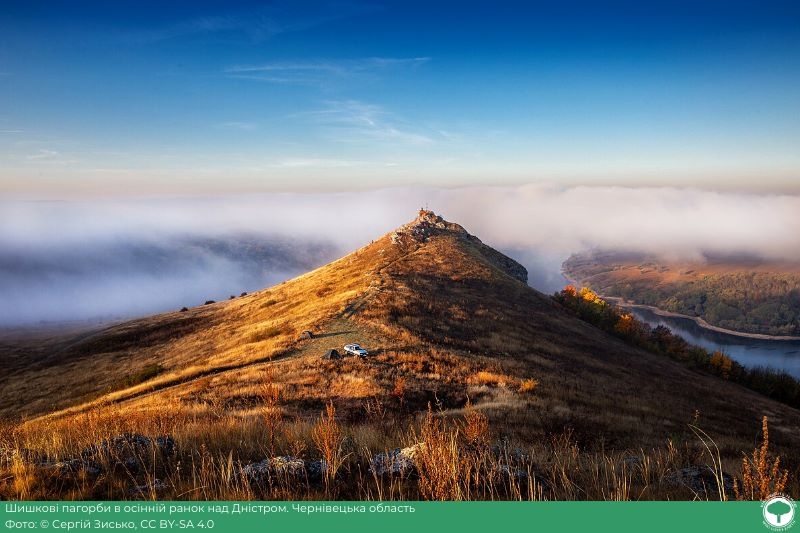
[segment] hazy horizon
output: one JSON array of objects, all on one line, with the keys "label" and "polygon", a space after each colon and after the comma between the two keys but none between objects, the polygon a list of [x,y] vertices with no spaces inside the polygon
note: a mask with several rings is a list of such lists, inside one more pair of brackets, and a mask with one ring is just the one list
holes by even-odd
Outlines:
[{"label": "hazy horizon", "polygon": [[5,295],[0,305],[0,325],[74,318],[124,317],[195,305],[266,287],[330,261],[365,244],[413,218],[420,207],[426,207],[459,224],[491,246],[518,260],[528,269],[531,286],[550,293],[563,285],[559,265],[572,253],[597,248],[654,254],[673,259],[700,260],[706,255],[744,254],[774,261],[800,261],[800,195],[707,191],[683,188],[575,187],[534,184],[520,187],[398,188],[335,194],[284,194],[236,195],[202,198],[118,199],[48,202],[0,201],[0,290]]}]

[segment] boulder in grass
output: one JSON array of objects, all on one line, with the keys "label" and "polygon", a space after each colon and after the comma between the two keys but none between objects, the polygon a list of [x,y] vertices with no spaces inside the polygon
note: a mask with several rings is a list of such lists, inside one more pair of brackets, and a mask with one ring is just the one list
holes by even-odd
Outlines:
[{"label": "boulder in grass", "polygon": [[55,473],[60,477],[67,474],[74,475],[83,475],[87,477],[97,477],[102,473],[102,468],[97,464],[90,461],[79,459],[69,459],[50,463],[40,464],[39,466],[44,469]]},{"label": "boulder in grass", "polygon": [[243,468],[243,472],[251,483],[262,484],[266,482],[273,477],[294,477],[301,478],[306,476],[306,464],[304,460],[293,456],[277,456],[254,463],[250,463]]},{"label": "boulder in grass", "polygon": [[325,353],[322,358],[325,360],[336,360],[341,359],[341,354],[335,349],[330,349],[325,352]]},{"label": "boulder in grass", "polygon": [[175,440],[170,436],[161,436],[153,439],[140,434],[124,433],[85,448],[81,453],[81,457],[85,460],[90,460],[95,462],[121,465],[135,472],[146,462],[152,458],[153,450],[157,450],[164,454],[172,454],[175,450]]},{"label": "boulder in grass", "polygon": [[379,476],[392,475],[404,476],[413,473],[416,469],[416,465],[415,458],[424,445],[424,443],[418,443],[412,446],[404,448],[397,448],[393,450],[375,455],[371,463],[369,471]]},{"label": "boulder in grass", "polygon": [[320,459],[307,463],[307,473],[309,481],[318,481],[322,480],[324,476],[328,469],[328,463],[323,459]]}]

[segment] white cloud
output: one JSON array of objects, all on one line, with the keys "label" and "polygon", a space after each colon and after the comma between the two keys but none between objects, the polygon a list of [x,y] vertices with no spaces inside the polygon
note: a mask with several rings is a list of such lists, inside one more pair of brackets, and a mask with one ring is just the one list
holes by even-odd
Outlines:
[{"label": "white cloud", "polygon": [[352,168],[352,167],[369,165],[369,162],[356,160],[335,159],[321,158],[292,158],[281,160],[270,166],[277,168]]},{"label": "white cloud", "polygon": [[406,58],[384,57],[369,57],[352,59],[320,59],[314,60],[274,62],[251,65],[237,65],[226,68],[224,72],[228,77],[240,79],[248,79],[274,83],[310,85],[322,85],[334,79],[344,79],[360,76],[369,76],[387,72],[392,69],[402,68],[406,69],[418,67],[430,61],[431,57],[410,57]]},{"label": "white cloud", "polygon": [[296,116],[306,117],[326,129],[335,142],[356,142],[373,141],[398,143],[418,146],[434,144],[434,140],[431,136],[415,130],[381,106],[354,100],[345,100],[341,101],[328,101],[325,108],[300,114]]},{"label": "white cloud", "polygon": [[46,149],[39,149],[38,153],[26,156],[28,160],[49,160],[58,158],[61,154],[57,151]]}]

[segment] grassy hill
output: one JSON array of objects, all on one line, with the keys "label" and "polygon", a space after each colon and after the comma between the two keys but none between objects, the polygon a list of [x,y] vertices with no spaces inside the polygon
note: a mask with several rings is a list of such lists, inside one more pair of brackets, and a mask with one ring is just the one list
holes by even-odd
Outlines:
[{"label": "grassy hill", "polygon": [[[11,498],[182,498],[215,499],[261,498],[428,499],[549,498],[564,499],[717,498],[723,488],[733,497],[729,479],[704,467],[713,462],[696,428],[714,439],[725,471],[742,477],[741,454],[752,450],[764,416],[769,416],[770,449],[782,455],[789,474],[786,490],[798,495],[798,465],[790,460],[800,445],[800,412],[739,386],[627,344],[582,321],[525,283],[525,269],[452,223],[424,210],[417,219],[339,260],[277,286],[230,300],[79,333],[6,333],[0,340],[5,375],[0,378],[0,411],[8,421],[0,431],[4,459],[0,495]],[[404,446],[412,450],[414,468],[389,476],[376,467],[375,456]],[[371,352],[367,359],[322,360],[325,350],[357,341]],[[306,461],[303,469],[275,466],[276,456]],[[315,333],[312,339],[300,338],[305,330]]]}]

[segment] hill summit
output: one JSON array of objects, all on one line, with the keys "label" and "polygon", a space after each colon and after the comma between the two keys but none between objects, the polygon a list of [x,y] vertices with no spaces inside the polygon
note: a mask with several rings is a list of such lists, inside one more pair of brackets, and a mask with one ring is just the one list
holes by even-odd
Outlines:
[{"label": "hill summit", "polygon": [[400,227],[391,234],[392,245],[404,245],[411,241],[418,243],[424,243],[433,236],[449,235],[463,240],[476,247],[486,260],[510,276],[527,283],[527,271],[521,264],[510,258],[485,245],[476,237],[468,233],[462,226],[447,221],[430,210],[420,209],[417,219]]}]

